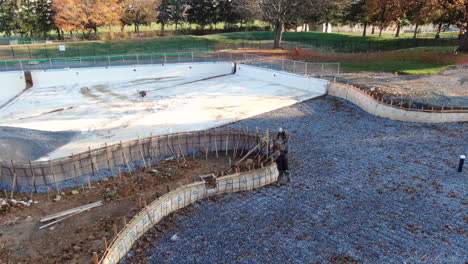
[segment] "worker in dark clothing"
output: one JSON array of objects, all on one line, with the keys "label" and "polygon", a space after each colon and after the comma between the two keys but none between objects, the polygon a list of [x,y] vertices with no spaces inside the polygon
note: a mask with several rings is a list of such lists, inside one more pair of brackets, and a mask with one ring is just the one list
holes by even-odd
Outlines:
[{"label": "worker in dark clothing", "polygon": [[283,177],[286,177],[287,181],[287,182],[291,182],[291,179],[289,174],[289,170],[288,159],[283,150],[282,152],[281,150],[280,154],[276,160],[277,168],[279,172],[279,174],[277,182],[277,186],[279,186]]},{"label": "worker in dark clothing", "polygon": [[287,154],[289,149],[287,144],[289,140],[289,135],[287,131],[282,128],[279,128],[279,130],[276,136],[276,140],[279,144],[283,145],[284,151],[285,149],[285,154]]}]

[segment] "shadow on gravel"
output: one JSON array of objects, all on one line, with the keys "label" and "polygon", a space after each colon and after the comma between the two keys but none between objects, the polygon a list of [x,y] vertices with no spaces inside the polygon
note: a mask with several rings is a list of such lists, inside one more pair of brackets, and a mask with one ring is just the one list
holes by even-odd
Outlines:
[{"label": "shadow on gravel", "polygon": [[0,160],[10,161],[11,160],[21,161],[36,160],[46,155],[56,149],[70,142],[73,137],[79,134],[79,132],[70,131],[68,132],[54,132],[34,130],[22,128],[8,127],[4,127],[0,126]]}]

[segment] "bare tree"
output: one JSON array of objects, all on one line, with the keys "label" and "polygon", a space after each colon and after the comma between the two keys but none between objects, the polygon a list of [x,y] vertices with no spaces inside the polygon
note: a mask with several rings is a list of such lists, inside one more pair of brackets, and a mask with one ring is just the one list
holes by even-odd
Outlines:
[{"label": "bare tree", "polygon": [[272,24],[274,28],[275,34],[274,44],[274,48],[281,48],[282,37],[285,25],[291,23],[297,19],[297,12],[294,11],[298,8],[298,0],[259,0],[260,9],[264,20]]}]

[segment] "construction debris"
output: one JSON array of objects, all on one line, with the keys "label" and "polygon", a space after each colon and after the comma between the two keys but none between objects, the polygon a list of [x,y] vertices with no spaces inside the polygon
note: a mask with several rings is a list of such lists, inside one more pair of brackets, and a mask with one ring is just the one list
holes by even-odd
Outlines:
[{"label": "construction debris", "polygon": [[99,201],[94,203],[75,208],[64,211],[54,214],[41,218],[40,222],[44,223],[55,219],[59,219],[40,227],[39,229],[42,229],[59,222],[77,214],[84,212],[91,209],[102,205],[102,201]]}]

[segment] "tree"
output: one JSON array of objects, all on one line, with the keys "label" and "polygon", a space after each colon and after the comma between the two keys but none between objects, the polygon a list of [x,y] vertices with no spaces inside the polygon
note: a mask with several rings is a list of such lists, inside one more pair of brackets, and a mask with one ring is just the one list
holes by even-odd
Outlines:
[{"label": "tree", "polygon": [[113,33],[112,26],[120,24],[121,20],[122,15],[123,17],[123,8],[121,4],[116,1],[118,0],[98,0],[95,4],[95,6],[97,14],[96,14],[100,19],[99,23],[104,25],[107,24],[112,39],[113,37]]},{"label": "tree", "polygon": [[8,0],[0,0],[0,32],[3,32],[5,35],[10,36],[16,30],[15,19],[15,5],[12,1]]},{"label": "tree", "polygon": [[217,18],[218,18],[216,22],[223,22],[225,23],[225,27],[231,27],[242,20],[242,16],[241,15],[238,11],[239,11],[238,6],[239,1],[225,0],[218,0],[217,11]]},{"label": "tree", "polygon": [[157,9],[160,3],[159,0],[123,0],[121,3],[124,10],[124,13],[121,18],[121,22],[125,25],[129,25],[133,24],[135,29],[135,33],[140,33],[140,25],[144,25],[156,21],[157,13]]},{"label": "tree", "polygon": [[53,18],[55,23],[59,29],[72,32],[76,30],[86,32],[94,31],[96,34],[99,26],[109,25],[110,29],[112,25],[118,24],[122,15],[122,9],[117,0],[62,0],[53,2],[53,10],[56,12]]},{"label": "tree", "polygon": [[298,6],[298,0],[259,0],[260,9],[264,20],[272,24],[275,33],[274,44],[274,48],[281,48],[282,37],[285,25],[294,21],[297,17],[297,13],[295,13],[295,10]]},{"label": "tree", "polygon": [[52,4],[51,0],[26,0],[8,1],[2,0],[0,3],[0,31],[8,35],[19,33],[19,34],[32,36],[43,34],[45,39],[49,31],[54,28],[54,24],[52,20],[53,12],[51,8]]},{"label": "tree", "polygon": [[187,18],[188,22],[197,24],[203,29],[208,25],[218,22],[217,14],[217,10],[218,0],[190,0],[189,3],[189,7],[187,11]]},{"label": "tree", "polygon": [[363,32],[362,36],[366,36],[367,34],[367,30],[368,26],[373,25],[376,21],[376,17],[372,10],[368,0],[360,0],[356,2],[351,4],[347,9],[348,10],[345,15],[347,21],[355,22],[360,24],[363,25]]},{"label": "tree", "polygon": [[157,9],[158,13],[157,19],[156,21],[162,25],[162,31],[164,31],[165,25],[175,24],[176,31],[180,23],[186,20],[185,14],[187,9],[187,2],[184,0],[162,0],[161,3]]}]

